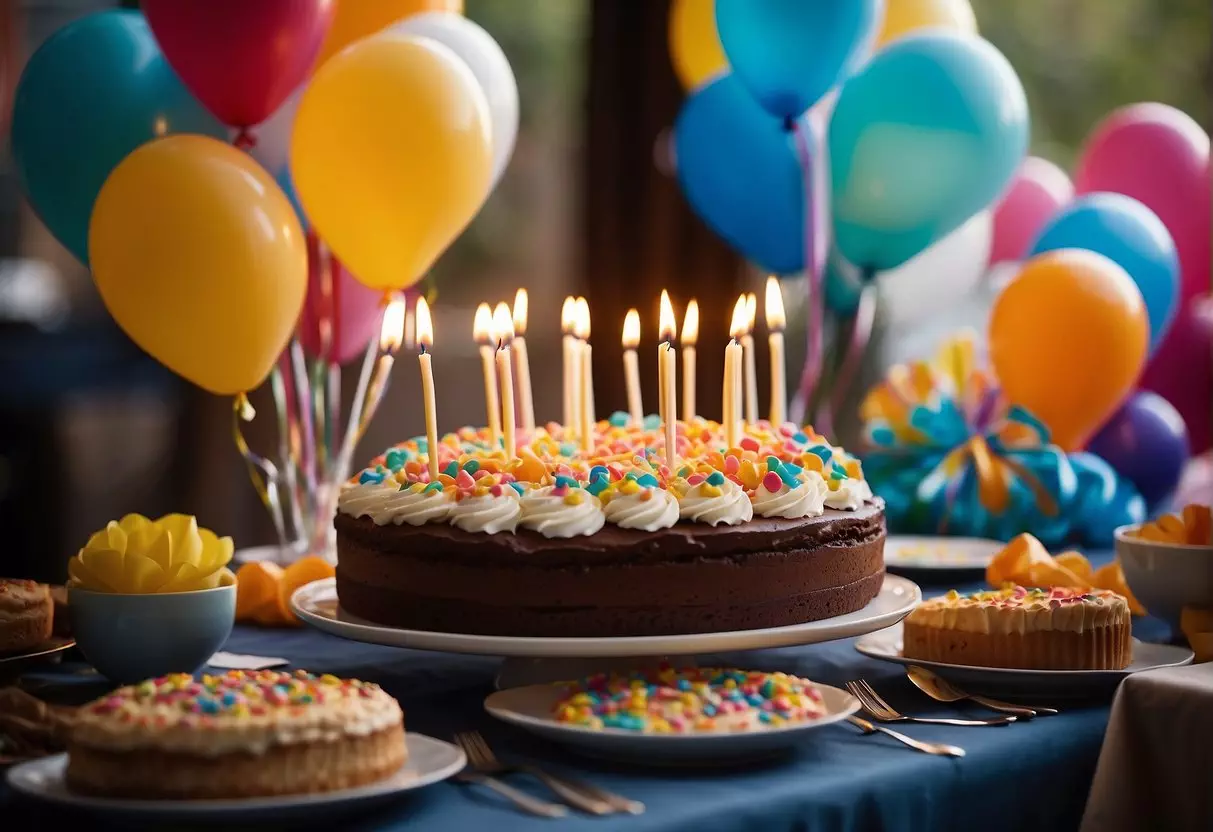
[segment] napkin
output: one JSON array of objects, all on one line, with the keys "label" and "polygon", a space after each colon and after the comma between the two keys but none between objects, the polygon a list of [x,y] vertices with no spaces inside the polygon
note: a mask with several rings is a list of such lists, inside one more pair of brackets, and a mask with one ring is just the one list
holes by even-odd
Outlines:
[{"label": "napkin", "polygon": [[290,665],[289,660],[279,657],[269,657],[232,653],[220,651],[213,655],[207,664],[211,667],[225,669],[248,670],[259,670]]}]

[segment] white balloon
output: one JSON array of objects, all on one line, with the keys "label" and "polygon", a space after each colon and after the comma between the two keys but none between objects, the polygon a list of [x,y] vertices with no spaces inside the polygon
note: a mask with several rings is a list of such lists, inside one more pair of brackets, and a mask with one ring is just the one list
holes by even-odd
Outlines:
[{"label": "white balloon", "polygon": [[289,95],[275,112],[265,121],[251,131],[256,143],[249,152],[267,171],[276,176],[287,166],[288,162],[290,140],[299,103],[306,85],[306,81]]},{"label": "white balloon", "polygon": [[448,12],[427,12],[411,16],[389,27],[386,31],[423,36],[440,42],[450,48],[466,62],[486,94],[490,109],[493,150],[493,187],[498,182],[512,154],[518,130],[519,106],[517,83],[508,60],[498,44],[490,34],[481,27],[460,14]]}]

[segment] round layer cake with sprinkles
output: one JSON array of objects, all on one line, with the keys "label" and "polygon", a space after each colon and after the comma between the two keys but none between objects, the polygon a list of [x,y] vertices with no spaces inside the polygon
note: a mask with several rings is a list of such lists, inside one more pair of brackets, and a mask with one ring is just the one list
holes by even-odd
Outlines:
[{"label": "round layer cake with sprinkles", "polygon": [[377,781],[397,772],[407,759],[402,713],[397,701],[374,684],[303,672],[233,671],[215,676],[168,675],[119,689],[81,708],[75,718],[68,746],[67,784],[71,790],[94,795],[148,799],[209,799],[298,794],[343,789]]},{"label": "round layer cake with sprinkles", "polygon": [[882,586],[885,530],[882,503],[871,495],[858,461],[810,430],[759,422],[748,425],[736,448],[725,447],[720,425],[701,419],[677,424],[677,451],[673,468],[666,464],[662,432],[656,424],[630,427],[625,414],[597,423],[591,443],[573,443],[555,423],[526,437],[512,460],[484,432],[468,428],[441,438],[436,451],[437,476],[431,476],[424,437],[391,448],[354,477],[340,496],[336,520],[338,601],[347,613],[373,622],[417,630],[508,636],[605,637],[721,632],[792,625],[848,613],[867,606]]}]

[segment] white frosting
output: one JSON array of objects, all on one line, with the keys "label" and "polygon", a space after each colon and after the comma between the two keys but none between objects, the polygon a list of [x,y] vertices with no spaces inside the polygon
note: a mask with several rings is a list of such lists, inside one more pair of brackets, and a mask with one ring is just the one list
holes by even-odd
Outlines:
[{"label": "white frosting", "polygon": [[580,498],[578,502],[566,502],[564,493],[558,496],[553,493],[555,486],[547,486],[528,491],[521,499],[521,524],[526,528],[532,529],[549,538],[566,538],[594,534],[602,528],[605,522],[605,516],[601,502],[597,497],[582,489],[567,489],[567,493]]},{"label": "white frosting", "polygon": [[760,516],[793,519],[798,519],[819,516],[824,513],[825,500],[829,490],[826,481],[815,472],[807,472],[794,488],[783,483],[777,492],[770,491],[761,483],[752,496],[754,512]]},{"label": "white frosting", "polygon": [[865,502],[872,497],[872,492],[865,480],[853,478],[846,478],[837,481],[837,488],[829,490],[825,498],[825,505],[831,508],[841,510],[855,510],[863,506]]},{"label": "white frosting", "polygon": [[711,487],[719,491],[719,495],[705,496],[702,491],[706,483],[689,487],[680,499],[680,519],[707,524],[714,526],[719,524],[734,525],[752,520],[753,516],[753,507],[745,491],[733,481],[727,479],[719,486]]},{"label": "white frosting", "polygon": [[465,531],[493,534],[505,531],[514,532],[521,516],[518,494],[513,488],[505,488],[500,496],[487,495],[466,497],[453,503],[450,512],[450,520],[451,524]]},{"label": "white frosting", "polygon": [[440,490],[413,490],[410,486],[401,491],[395,481],[389,479],[380,484],[372,483],[361,484],[341,492],[338,501],[338,512],[355,517],[369,516],[376,525],[406,524],[417,526],[432,522],[445,522],[451,513],[453,502],[448,493]]},{"label": "white frosting", "polygon": [[622,528],[637,529],[651,532],[670,527],[678,522],[680,515],[679,502],[675,495],[666,489],[658,488],[650,488],[634,494],[616,494],[604,507],[604,513],[607,521]]}]

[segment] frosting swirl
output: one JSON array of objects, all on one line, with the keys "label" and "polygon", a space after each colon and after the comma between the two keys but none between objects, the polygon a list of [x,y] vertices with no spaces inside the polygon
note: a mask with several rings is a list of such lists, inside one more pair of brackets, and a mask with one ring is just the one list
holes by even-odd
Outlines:
[{"label": "frosting swirl", "polygon": [[822,477],[811,472],[799,481],[794,488],[782,483],[778,491],[771,492],[763,482],[753,493],[752,500],[754,512],[763,517],[776,517],[788,519],[796,519],[819,516],[824,513],[825,500],[828,493],[828,486]]},{"label": "frosting swirl", "polygon": [[594,534],[602,528],[605,522],[605,516],[600,500],[595,496],[579,488],[547,486],[528,491],[521,499],[521,524],[526,528],[534,530],[548,538],[566,538]]},{"label": "frosting swirl", "polygon": [[825,505],[833,509],[846,510],[856,510],[864,505],[865,501],[871,498],[872,492],[865,480],[849,478],[832,481],[825,497]]},{"label": "frosting swirl", "polygon": [[743,489],[735,483],[727,479],[717,487],[704,483],[687,488],[680,501],[680,519],[716,526],[721,523],[732,525],[750,521],[753,516],[753,506]]},{"label": "frosting swirl", "polygon": [[468,496],[456,501],[450,508],[450,520],[451,524],[465,531],[493,534],[505,531],[515,532],[521,513],[517,492],[510,488],[504,490],[501,495]]},{"label": "frosting swirl", "polygon": [[339,495],[338,509],[341,513],[357,517],[369,516],[376,525],[403,524],[418,526],[433,522],[445,522],[451,514],[453,504],[446,492],[437,489],[427,490],[416,485],[399,490],[394,481],[389,480],[382,483],[367,483],[348,488]]},{"label": "frosting swirl", "polygon": [[661,488],[650,488],[634,494],[616,494],[604,506],[605,520],[621,528],[638,529],[650,532],[673,526],[678,522],[680,515],[679,503],[675,495],[669,491]]}]

